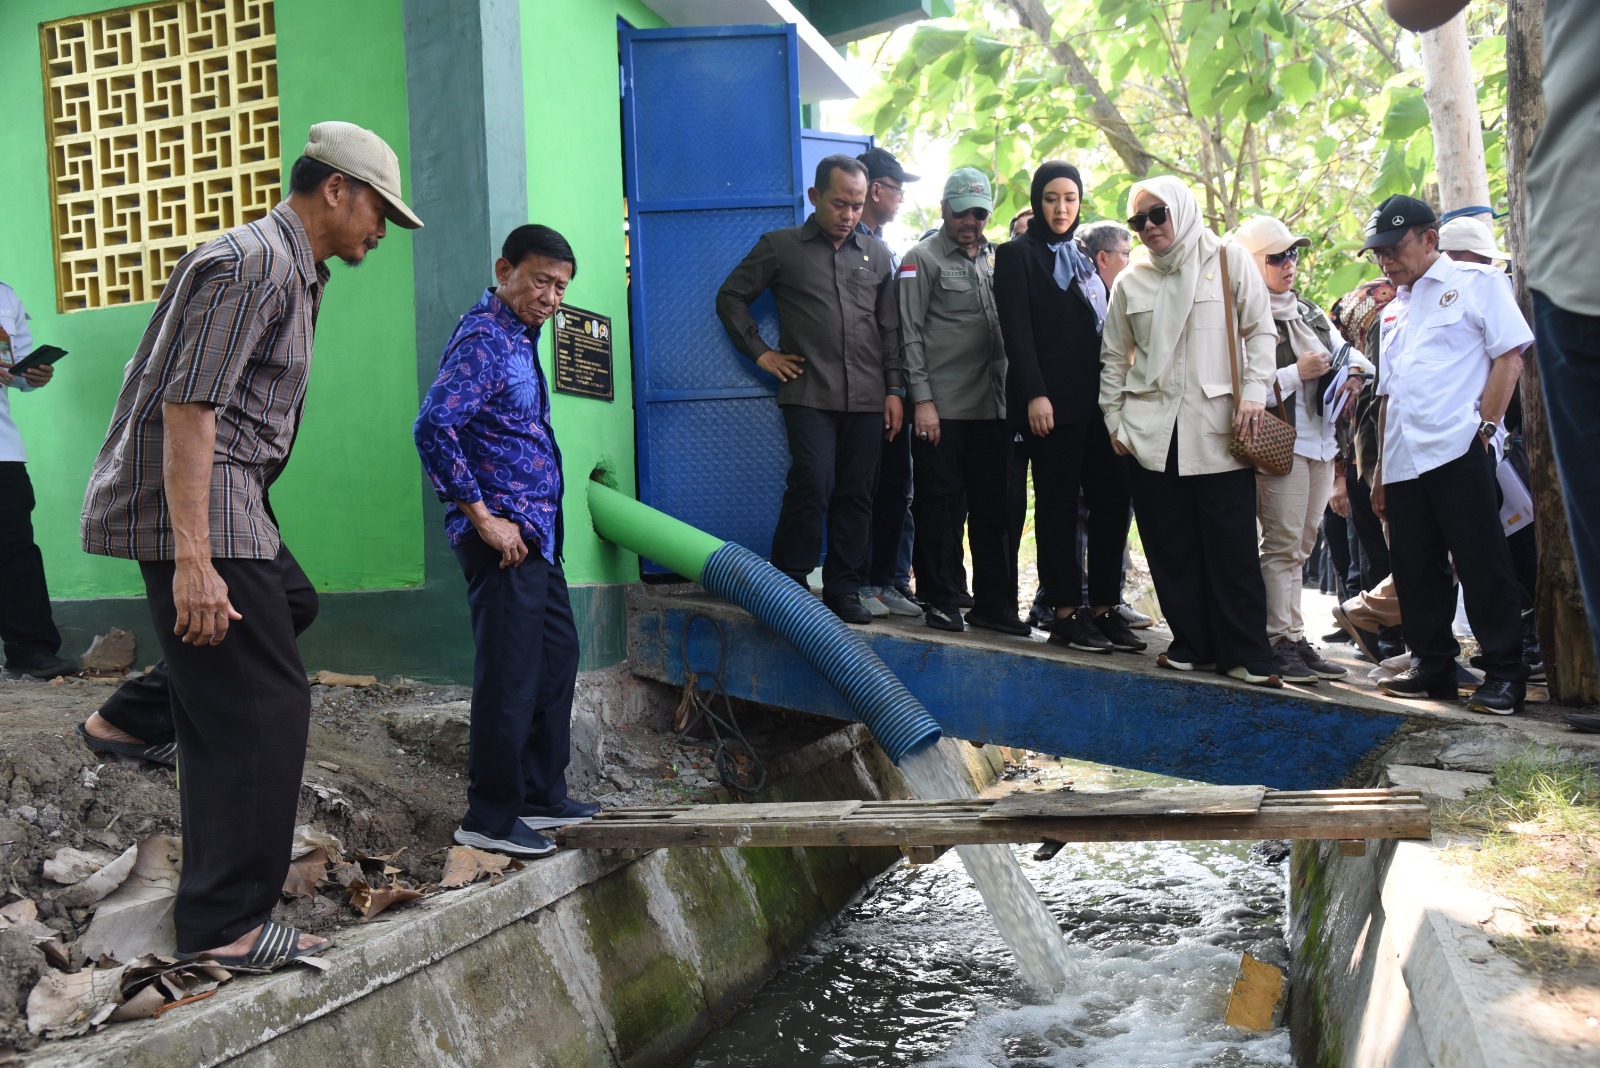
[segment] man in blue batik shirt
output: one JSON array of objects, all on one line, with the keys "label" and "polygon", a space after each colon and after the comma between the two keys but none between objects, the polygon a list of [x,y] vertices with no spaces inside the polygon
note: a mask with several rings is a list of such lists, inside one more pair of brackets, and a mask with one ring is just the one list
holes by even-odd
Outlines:
[{"label": "man in blue batik shirt", "polygon": [[571,247],[559,233],[542,225],[523,225],[508,235],[494,269],[497,282],[460,320],[444,351],[437,379],[424,400],[413,431],[425,471],[446,508],[445,529],[466,578],[476,650],[470,733],[468,810],[453,838],[458,844],[524,857],[543,856],[556,848],[540,831],[589,819],[599,806],[568,798],[565,776],[570,754],[570,716],[580,650],[562,567],[561,458],[550,420],[550,396],[536,352],[539,327],[556,312],[577,266]]}]

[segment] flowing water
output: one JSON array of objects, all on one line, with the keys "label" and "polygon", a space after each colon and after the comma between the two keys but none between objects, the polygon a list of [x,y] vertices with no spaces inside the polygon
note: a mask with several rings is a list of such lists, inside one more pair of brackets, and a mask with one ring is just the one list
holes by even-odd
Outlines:
[{"label": "flowing water", "polygon": [[[1031,860],[1032,846],[1001,850],[1036,888],[1051,916],[1052,933],[1066,931],[1068,969],[1082,971],[1060,994],[1042,1001],[983,907],[983,897],[952,851],[931,866],[895,868],[722,1028],[709,1036],[682,1062],[683,1068],[819,1068],[924,1064],[952,1068],[1261,1068],[1292,1065],[1286,1029],[1255,1035],[1228,1028],[1221,1022],[1242,951],[1282,967],[1288,958],[1281,930],[1286,898],[1284,863],[1259,847],[1221,842],[1088,844],[1067,847],[1048,863]],[[1179,780],[1039,757],[1045,788],[1072,781],[1079,790],[1179,784]]]}]

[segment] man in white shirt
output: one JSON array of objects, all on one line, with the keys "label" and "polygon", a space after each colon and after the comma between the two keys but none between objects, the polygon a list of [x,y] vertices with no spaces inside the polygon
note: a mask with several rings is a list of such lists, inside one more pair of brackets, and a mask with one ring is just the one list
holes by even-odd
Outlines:
[{"label": "man in white shirt", "polygon": [[1463,587],[1468,617],[1481,648],[1485,679],[1467,703],[1469,710],[1505,715],[1522,710],[1527,670],[1521,658],[1517,581],[1499,517],[1494,441],[1521,371],[1521,353],[1534,339],[1498,269],[1452,260],[1438,251],[1438,219],[1428,204],[1398,195],[1381,204],[1368,222],[1365,246],[1398,289],[1381,320],[1379,459],[1373,482],[1373,508],[1389,524],[1391,557],[1407,641],[1419,664],[1379,686],[1387,694],[1402,697],[1455,698],[1457,687],[1454,661],[1460,650],[1450,629],[1456,601],[1450,561]]},{"label": "man in white shirt", "polygon": [[0,638],[4,643],[6,673],[48,679],[75,672],[76,664],[57,655],[62,641],[52,618],[42,556],[33,538],[31,519],[35,498],[25,465],[26,450],[10,411],[10,390],[28,391],[48,384],[54,368],[47,365],[15,375],[8,369],[33,351],[26,310],[10,286],[0,282]]}]

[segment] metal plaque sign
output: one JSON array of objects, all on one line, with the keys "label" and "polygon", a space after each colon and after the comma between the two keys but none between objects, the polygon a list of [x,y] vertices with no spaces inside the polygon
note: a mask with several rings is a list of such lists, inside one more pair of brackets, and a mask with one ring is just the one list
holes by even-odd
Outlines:
[{"label": "metal plaque sign", "polygon": [[560,392],[614,402],[612,331],[611,318],[563,304],[552,318],[555,329],[554,352],[554,389]]}]

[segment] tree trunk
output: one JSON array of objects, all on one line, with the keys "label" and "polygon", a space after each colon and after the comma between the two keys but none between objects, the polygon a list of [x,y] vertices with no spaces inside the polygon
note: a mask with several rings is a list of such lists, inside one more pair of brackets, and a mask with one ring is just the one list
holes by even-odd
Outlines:
[{"label": "tree trunk", "polygon": [[1421,34],[1421,51],[1425,80],[1425,98],[1431,118],[1442,213],[1472,205],[1490,205],[1482,135],[1482,123],[1478,107],[1464,14],[1459,14],[1438,29]]},{"label": "tree trunk", "polygon": [[[1071,82],[1091,97],[1088,120],[1104,134],[1110,147],[1116,152],[1134,178],[1144,178],[1156,163],[1104,90],[1089,67],[1066,40],[1052,40],[1053,20],[1042,0],[1007,0],[1008,5],[1017,15],[1022,26],[1031,31],[1045,43],[1054,59],[1066,68]],[[1480,140],[1480,166],[1482,153]]]},{"label": "tree trunk", "polygon": [[[1600,689],[1564,506],[1557,478],[1542,399],[1536,354],[1530,349],[1522,377],[1523,433],[1532,477],[1539,560],[1536,615],[1551,697],[1560,703],[1585,704],[1600,700]],[[1507,33],[1508,125],[1507,156],[1510,211],[1509,236],[1518,302],[1531,323],[1531,300],[1526,281],[1526,222],[1524,175],[1531,148],[1545,118],[1541,85],[1543,0],[1511,0]]]}]

